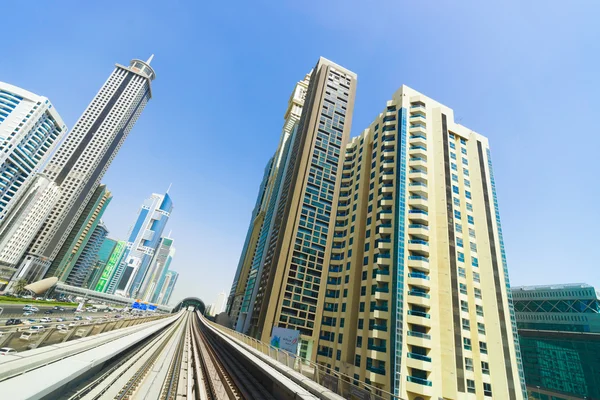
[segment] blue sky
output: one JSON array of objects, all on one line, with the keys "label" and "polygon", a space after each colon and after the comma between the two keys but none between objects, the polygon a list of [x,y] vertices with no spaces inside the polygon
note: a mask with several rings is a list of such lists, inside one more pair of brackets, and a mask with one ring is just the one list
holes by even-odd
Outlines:
[{"label": "blue sky", "polygon": [[465,2],[341,1],[314,0],[289,2],[119,1],[84,2],[76,1],[2,3],[3,18],[12,14],[11,35],[4,38],[0,55],[0,79],[50,98],[70,128],[111,72],[114,64],[155,54],[153,97],[103,180],[115,196],[104,218],[113,237],[124,238],[144,198],[169,187],[176,206],[166,230],[172,230],[178,252],[172,267],[181,274],[173,299],[194,295],[212,303],[219,292],[229,290],[265,163],[275,150],[288,97],[295,83],[307,73],[321,55],[358,73],[358,89],[352,126],[354,136],[367,126],[400,84],[406,84],[451,107],[462,124],[489,137],[512,285],[585,282],[600,286],[597,261],[589,249],[597,246],[600,221],[597,150],[600,140],[595,116],[600,108],[598,1],[582,1],[566,6],[564,2],[542,1]]}]

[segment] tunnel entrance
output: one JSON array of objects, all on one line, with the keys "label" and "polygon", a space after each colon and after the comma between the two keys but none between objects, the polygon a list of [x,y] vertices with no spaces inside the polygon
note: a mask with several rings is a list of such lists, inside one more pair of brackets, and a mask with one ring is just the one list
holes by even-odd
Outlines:
[{"label": "tunnel entrance", "polygon": [[174,307],[172,312],[174,313],[178,312],[183,309],[187,309],[188,307],[192,307],[197,310],[202,314],[204,314],[206,307],[203,301],[198,298],[193,297],[189,297],[184,299]]}]

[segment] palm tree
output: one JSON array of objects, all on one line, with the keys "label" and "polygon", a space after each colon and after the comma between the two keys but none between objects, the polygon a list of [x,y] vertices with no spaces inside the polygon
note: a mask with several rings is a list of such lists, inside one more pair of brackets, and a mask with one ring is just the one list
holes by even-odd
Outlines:
[{"label": "palm tree", "polygon": [[25,287],[28,284],[26,280],[25,279],[21,279],[17,281],[14,286],[14,292],[18,294],[24,291]]}]

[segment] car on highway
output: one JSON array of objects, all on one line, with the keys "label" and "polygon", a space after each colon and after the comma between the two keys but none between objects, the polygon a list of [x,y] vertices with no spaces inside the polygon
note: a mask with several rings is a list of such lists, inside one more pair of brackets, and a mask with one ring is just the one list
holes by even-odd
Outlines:
[{"label": "car on highway", "polygon": [[27,311],[25,312],[21,315],[26,316],[32,315],[35,314],[31,311]]},{"label": "car on highway", "polygon": [[72,322],[67,326],[72,327],[74,327],[80,325],[80,324],[76,322]]},{"label": "car on highway", "polygon": [[45,317],[45,318],[40,319],[40,322],[44,323],[48,323],[53,321],[49,318]]},{"label": "car on highway", "polygon": [[94,319],[90,316],[86,316],[85,319],[89,321],[93,320]]},{"label": "car on highway", "polygon": [[81,321],[83,318],[81,316],[77,316],[73,319],[76,321]]},{"label": "car on highway", "polygon": [[45,327],[40,325],[33,325],[35,326],[31,326],[29,329],[30,332],[35,332],[35,333],[44,331],[45,329]]},{"label": "car on highway", "polygon": [[123,317],[120,315],[116,315],[113,317],[118,319]]},{"label": "car on highway", "polygon": [[17,352],[15,349],[7,347],[2,347],[4,348],[0,348],[0,355],[8,355],[17,354]]},{"label": "car on highway", "polygon": [[47,310],[43,313],[46,314],[53,314],[53,311],[51,310]]},{"label": "car on highway", "polygon": [[67,326],[63,324],[60,324],[56,326],[56,328],[60,333],[64,333],[68,332],[68,328]]},{"label": "car on highway", "polygon": [[23,322],[19,319],[15,319],[11,318],[12,319],[8,319],[5,323],[6,326],[13,325],[18,325],[22,323]]},{"label": "car on highway", "polygon": [[56,319],[57,322],[62,322],[66,320],[66,319],[62,317],[59,317],[57,318]]},{"label": "car on highway", "polygon": [[38,312],[39,310],[38,308],[30,305],[26,305],[23,307],[23,311],[27,311]]}]

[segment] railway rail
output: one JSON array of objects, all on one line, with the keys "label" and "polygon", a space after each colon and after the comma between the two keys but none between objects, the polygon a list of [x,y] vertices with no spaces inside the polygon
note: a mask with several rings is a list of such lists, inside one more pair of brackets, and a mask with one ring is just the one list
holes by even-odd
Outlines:
[{"label": "railway rail", "polygon": [[[30,389],[28,395],[18,396],[20,383],[16,382],[8,389],[12,399],[27,398],[77,400],[91,400],[108,399],[123,400],[146,399],[175,400],[259,400],[291,399],[332,399],[336,397],[316,395],[306,390],[274,369],[270,367],[241,345],[206,322],[199,312],[183,311],[138,340],[131,338],[128,345],[112,350],[114,355],[97,364],[90,360],[89,367],[80,367],[81,371],[72,379],[57,378],[53,392],[39,390],[39,396],[32,396]],[[69,360],[69,355],[57,361],[53,370],[59,375],[63,365],[65,369],[78,365],[87,357],[84,351],[76,354],[77,359]],[[99,348],[89,349],[89,360],[98,359],[96,354],[101,353]],[[20,362],[27,359],[26,352],[22,352]],[[0,391],[3,384],[10,383],[10,378],[0,383]]]}]

